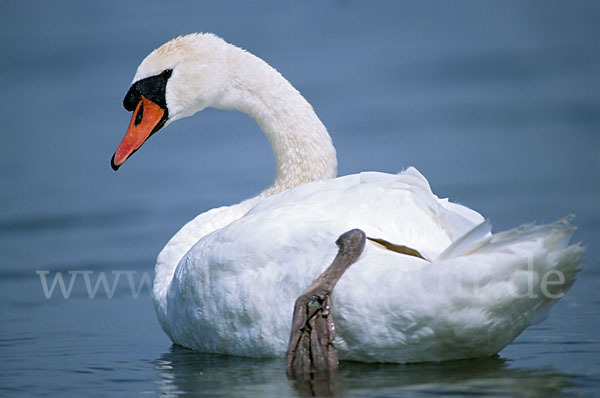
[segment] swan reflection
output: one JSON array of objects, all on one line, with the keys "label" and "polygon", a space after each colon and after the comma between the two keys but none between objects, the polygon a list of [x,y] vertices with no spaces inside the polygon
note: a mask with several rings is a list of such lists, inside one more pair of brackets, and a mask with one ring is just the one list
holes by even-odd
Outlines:
[{"label": "swan reflection", "polygon": [[558,372],[551,368],[513,368],[507,360],[497,356],[484,359],[403,365],[397,364],[377,364],[342,362],[336,376],[331,378],[314,378],[310,380],[289,380],[286,375],[285,359],[255,359],[200,353],[174,345],[155,362],[155,380],[159,394],[166,397],[185,394],[210,396],[277,397],[332,396],[412,396],[437,395],[470,396],[483,393],[495,396],[559,396],[567,394],[570,387],[575,386],[575,376]]}]

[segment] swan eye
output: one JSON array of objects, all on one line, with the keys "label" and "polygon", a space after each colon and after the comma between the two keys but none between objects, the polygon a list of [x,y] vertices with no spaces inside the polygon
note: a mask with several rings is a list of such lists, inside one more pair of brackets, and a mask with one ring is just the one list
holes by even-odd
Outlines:
[{"label": "swan eye", "polygon": [[128,91],[123,101],[123,105],[127,111],[134,111],[138,104],[142,95],[155,103],[165,110],[167,109],[165,95],[167,83],[172,74],[173,70],[171,69],[167,69],[159,74],[142,79],[133,84]]},{"label": "swan eye", "polygon": [[134,86],[132,86],[126,95],[123,101],[124,108],[128,111],[130,112],[134,111],[137,105],[140,100],[140,93],[135,90]]},{"label": "swan eye", "polygon": [[161,75],[161,76],[165,82],[166,81],[171,77],[173,71],[172,69],[168,69],[164,71],[163,71]]}]

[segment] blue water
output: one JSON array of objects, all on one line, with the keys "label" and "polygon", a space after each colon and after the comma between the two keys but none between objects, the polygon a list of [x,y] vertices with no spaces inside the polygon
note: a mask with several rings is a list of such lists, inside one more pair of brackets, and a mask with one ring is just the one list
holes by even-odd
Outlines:
[{"label": "blue water", "polygon": [[[600,211],[600,3],[593,1],[505,1],[301,2],[159,1],[45,2],[0,0],[0,314],[0,396],[204,395],[209,396],[304,396],[312,392],[343,396],[600,396]],[[546,321],[527,330],[494,358],[436,364],[396,365],[342,363],[337,379],[306,386],[286,379],[283,360],[266,361],[201,354],[172,346],[156,321],[144,275],[152,276],[155,256],[172,234],[195,215],[215,206],[235,203],[260,191],[272,179],[273,159],[257,126],[244,114],[211,110],[173,124],[152,138],[117,174],[108,163],[131,117],[120,104],[138,64],[149,51],[175,35],[210,30],[264,58],[282,72],[310,101],[330,131],[338,151],[341,175],[364,170],[396,171],[414,164],[426,175],[436,193],[472,207],[491,219],[497,232],[527,222],[550,222],[572,212],[577,215],[575,241],[588,242],[583,272]],[[45,275],[49,284],[58,272],[74,284],[67,300],[57,286],[48,300],[41,282]],[[106,275],[109,286],[119,276],[113,295],[102,289],[91,299],[84,282],[87,275],[93,288],[99,275]],[[140,290],[138,298],[129,287],[128,276]]]}]

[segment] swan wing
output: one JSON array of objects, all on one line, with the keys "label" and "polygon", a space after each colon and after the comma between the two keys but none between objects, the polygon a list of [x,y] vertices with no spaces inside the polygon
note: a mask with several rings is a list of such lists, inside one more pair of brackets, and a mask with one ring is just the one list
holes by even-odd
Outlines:
[{"label": "swan wing", "polygon": [[[414,248],[432,261],[400,254],[369,243],[360,259],[346,272],[337,285],[333,298],[337,332],[336,345],[342,358],[366,361],[407,362],[461,358],[493,354],[510,342],[545,308],[554,301],[542,295],[538,283],[548,271],[559,269],[567,280],[553,292],[557,296],[569,286],[577,272],[579,247],[566,247],[571,230],[565,224],[540,227],[527,226],[492,237],[482,216],[472,210],[436,197],[423,176],[412,168],[398,175],[371,172],[312,182],[266,199],[251,209],[244,217],[202,238],[179,262],[168,290],[163,328],[176,343],[203,351],[260,357],[284,356],[289,336],[294,301],[326,267],[337,254],[336,238],[348,229],[361,228],[366,234]],[[534,281],[534,298],[519,298],[530,279]]]}]

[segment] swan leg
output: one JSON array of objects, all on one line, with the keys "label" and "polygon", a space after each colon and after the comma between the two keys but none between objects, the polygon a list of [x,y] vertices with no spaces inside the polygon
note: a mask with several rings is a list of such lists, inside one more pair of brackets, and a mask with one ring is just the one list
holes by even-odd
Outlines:
[{"label": "swan leg", "polygon": [[389,250],[402,254],[413,256],[428,261],[420,252],[414,249],[407,246],[392,243],[382,239],[377,238],[367,237],[367,239],[380,245]]},{"label": "swan leg", "polygon": [[338,358],[333,342],[335,335],[335,325],[330,311],[331,305],[330,296],[335,285],[347,268],[357,260],[364,249],[366,237],[363,231],[355,229],[342,234],[336,242],[339,250],[331,265],[298,297],[295,303],[291,334],[287,354],[287,372],[290,377],[309,374],[313,372],[331,372],[336,370],[338,365]]}]

